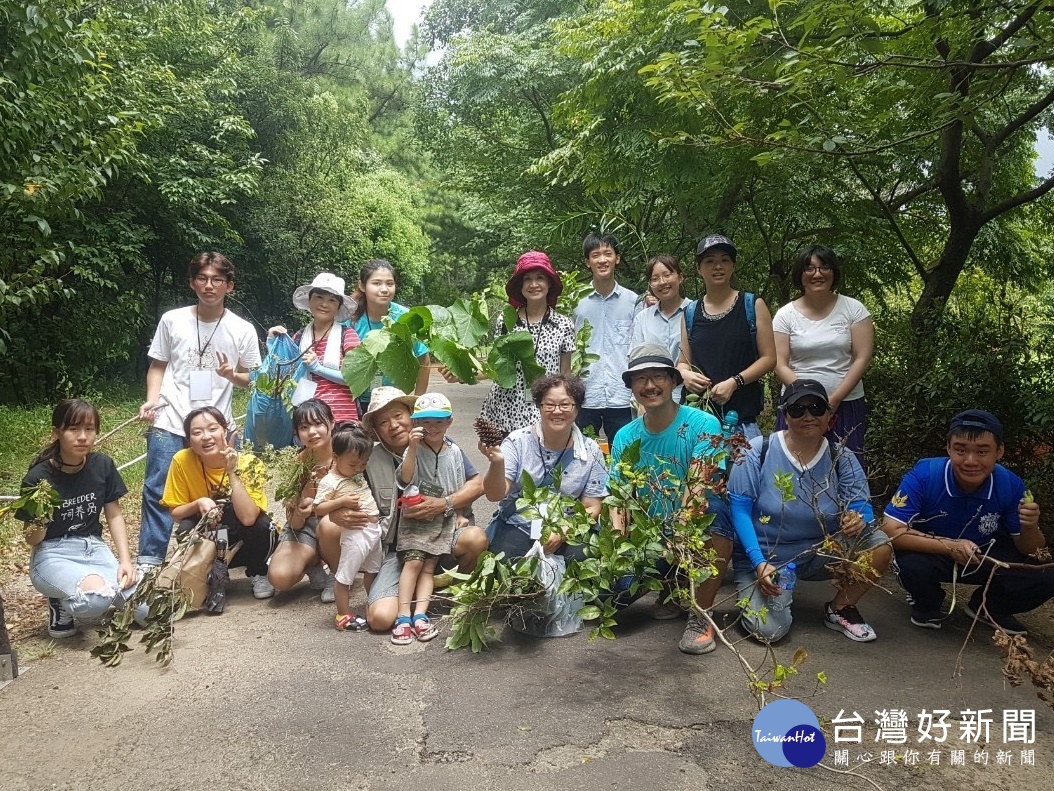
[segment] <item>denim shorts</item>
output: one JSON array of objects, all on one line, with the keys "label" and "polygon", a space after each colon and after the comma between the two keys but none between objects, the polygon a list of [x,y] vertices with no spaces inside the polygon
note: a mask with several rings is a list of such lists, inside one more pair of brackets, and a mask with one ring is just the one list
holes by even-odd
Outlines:
[{"label": "denim shorts", "polygon": [[318,518],[312,517],[306,520],[303,526],[300,530],[294,530],[287,523],[282,530],[278,538],[278,542],[295,542],[307,546],[313,550],[317,551],[318,545],[316,530],[318,522]]},{"label": "denim shorts", "polygon": [[[402,564],[393,547],[386,549],[381,567],[374,580],[367,597],[367,603],[371,604],[382,599],[397,597]],[[454,531],[448,554],[441,556],[437,568],[437,573],[444,567],[457,564],[452,559],[456,545],[464,528],[459,528]]]}]

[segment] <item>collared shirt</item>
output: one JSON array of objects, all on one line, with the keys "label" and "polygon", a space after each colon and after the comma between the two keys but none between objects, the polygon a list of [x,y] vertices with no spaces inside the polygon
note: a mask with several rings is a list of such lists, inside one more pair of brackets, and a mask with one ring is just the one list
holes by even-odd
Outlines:
[{"label": "collared shirt", "polygon": [[885,511],[887,516],[924,532],[950,538],[966,538],[980,545],[989,542],[1000,529],[1012,536],[1019,535],[1021,530],[1017,508],[1025,492],[1024,482],[1015,474],[998,463],[989,477],[975,492],[963,493],[956,482],[950,460],[946,457],[922,459],[905,475]]},{"label": "collared shirt", "polygon": [[586,380],[586,395],[584,407],[596,409],[629,406],[632,394],[622,381],[622,375],[627,369],[632,324],[637,308],[638,294],[616,283],[611,293],[607,297],[602,296],[595,290],[580,301],[574,310],[575,330],[580,331],[587,320],[592,328],[587,351],[601,358],[589,366],[589,374]]},{"label": "collared shirt", "polygon": [[[660,309],[659,304],[643,308],[635,316],[632,324],[630,350],[643,343],[657,343],[668,349],[675,366],[680,358],[682,317],[691,300],[684,298],[671,316],[667,317]],[[673,400],[680,404],[682,387],[678,386],[674,391]]]}]

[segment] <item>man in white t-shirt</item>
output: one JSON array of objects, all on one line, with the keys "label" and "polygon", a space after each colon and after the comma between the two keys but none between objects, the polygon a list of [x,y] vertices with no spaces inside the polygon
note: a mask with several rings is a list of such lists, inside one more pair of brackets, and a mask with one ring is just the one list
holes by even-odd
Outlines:
[{"label": "man in white t-shirt", "polygon": [[170,310],[163,315],[155,332],[148,354],[151,360],[147,375],[147,399],[138,412],[140,419],[153,425],[147,432],[147,458],[143,494],[138,563],[142,566],[161,565],[167,552],[173,523],[170,514],[160,503],[172,456],[184,447],[184,418],[195,408],[215,405],[233,425],[232,404],[233,386],[247,387],[249,383],[248,369],[258,367],[261,361],[259,343],[255,330],[249,323],[225,308],[225,297],[234,290],[234,266],[224,255],[214,252],[200,253],[189,263],[189,284],[199,300],[196,305]]}]

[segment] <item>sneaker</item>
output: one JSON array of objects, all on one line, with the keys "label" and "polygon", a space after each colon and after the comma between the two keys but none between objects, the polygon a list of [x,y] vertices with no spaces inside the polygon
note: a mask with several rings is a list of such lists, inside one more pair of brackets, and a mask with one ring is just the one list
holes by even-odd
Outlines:
[{"label": "sneaker", "polygon": [[673,601],[667,602],[657,601],[650,606],[649,615],[651,619],[660,621],[677,619],[685,614],[685,610],[679,605]]},{"label": "sneaker", "polygon": [[270,583],[265,575],[254,575],[250,577],[252,584],[252,589],[254,598],[259,599],[267,599],[275,596],[275,589]]},{"label": "sneaker", "polygon": [[978,611],[973,608],[970,603],[964,606],[965,615],[980,622],[988,625],[1009,635],[1027,635],[1028,631],[1026,627],[1011,614],[1004,614],[994,615],[988,612],[986,608],[982,608]]},{"label": "sneaker", "polygon": [[692,611],[688,613],[688,622],[678,645],[679,650],[688,654],[705,654],[713,651],[717,648],[712,624],[701,618],[696,612]]},{"label": "sneaker", "polygon": [[60,600],[56,598],[48,598],[49,618],[48,633],[52,638],[61,639],[77,635],[78,628],[72,616],[63,606]]},{"label": "sneaker", "polygon": [[320,562],[306,570],[310,589],[320,591],[324,590],[330,576]]},{"label": "sneaker", "polygon": [[824,622],[827,627],[841,632],[849,639],[858,642],[869,642],[876,639],[877,635],[873,629],[863,618],[855,606],[847,605],[839,610],[833,610],[829,601],[824,608]]},{"label": "sneaker", "polygon": [[942,627],[942,622],[945,616],[940,610],[930,611],[924,611],[912,606],[910,620],[913,625],[923,628],[937,630]]},{"label": "sneaker", "polygon": [[321,603],[327,604],[334,603],[335,599],[335,594],[334,589],[335,579],[334,575],[327,575],[327,580],[321,592],[320,597]]}]

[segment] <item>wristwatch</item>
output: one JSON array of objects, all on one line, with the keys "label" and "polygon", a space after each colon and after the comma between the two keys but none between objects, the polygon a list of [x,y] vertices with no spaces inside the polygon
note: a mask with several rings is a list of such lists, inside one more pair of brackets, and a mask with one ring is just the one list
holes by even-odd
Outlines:
[{"label": "wristwatch", "polygon": [[455,510],[451,496],[447,496],[443,499],[445,500],[446,508],[444,512],[444,517],[449,517],[453,515]]}]

